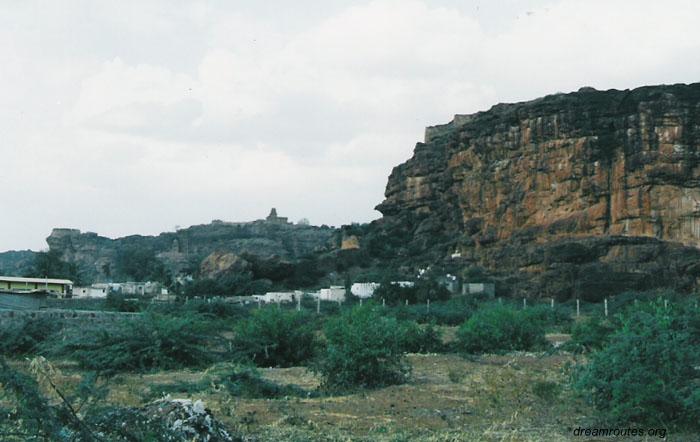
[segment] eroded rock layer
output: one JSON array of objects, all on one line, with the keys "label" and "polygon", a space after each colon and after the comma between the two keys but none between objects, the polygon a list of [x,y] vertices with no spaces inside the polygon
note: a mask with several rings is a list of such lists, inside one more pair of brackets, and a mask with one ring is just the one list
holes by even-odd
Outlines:
[{"label": "eroded rock layer", "polygon": [[508,273],[535,294],[554,291],[563,297],[580,287],[587,274],[602,274],[621,281],[618,288],[671,284],[688,289],[695,284],[694,266],[700,241],[700,84],[603,91],[584,88],[575,93],[554,95],[528,102],[498,105],[483,113],[456,116],[450,124],[427,128],[424,143],[418,143],[412,158],[394,169],[388,181],[384,201],[376,208],[384,214],[382,224],[388,229],[410,224],[413,234],[413,249],[430,256],[446,258],[454,253],[466,265],[477,264],[502,274]]}]

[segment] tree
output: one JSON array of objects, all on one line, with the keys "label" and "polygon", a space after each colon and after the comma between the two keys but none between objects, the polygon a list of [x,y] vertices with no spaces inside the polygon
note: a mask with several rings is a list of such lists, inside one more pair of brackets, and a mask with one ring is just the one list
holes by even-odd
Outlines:
[{"label": "tree", "polygon": [[307,314],[293,311],[279,310],[274,307],[267,307],[260,310],[256,310],[251,317],[239,323],[235,330],[235,336],[232,343],[233,348],[238,357],[249,360],[258,365],[267,367],[272,366],[286,367],[303,363],[312,358],[318,344],[312,322]]},{"label": "tree", "polygon": [[700,380],[697,368],[700,364],[700,354],[697,350],[700,343],[700,321],[695,310],[677,311],[665,307],[662,302],[657,302],[652,309],[640,309],[623,317],[621,326],[603,349],[593,354],[589,364],[581,367],[576,377],[575,387],[613,422],[666,426],[670,424],[698,428],[697,418],[700,414],[700,389],[697,384]]},{"label": "tree", "polygon": [[362,387],[372,388],[405,382],[410,369],[403,352],[405,342],[403,329],[395,318],[382,316],[371,303],[364,306],[358,306],[327,323],[325,333],[328,342],[326,352],[313,368],[323,376],[323,382],[326,387],[333,390],[341,390]]}]

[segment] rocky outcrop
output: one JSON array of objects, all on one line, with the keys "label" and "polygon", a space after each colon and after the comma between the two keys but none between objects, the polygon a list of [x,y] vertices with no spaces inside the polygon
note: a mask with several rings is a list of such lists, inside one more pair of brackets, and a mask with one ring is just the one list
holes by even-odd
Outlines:
[{"label": "rocky outcrop", "polygon": [[233,274],[240,274],[249,273],[251,269],[251,264],[244,259],[232,253],[214,252],[205,258],[200,265],[200,276],[209,279],[217,279],[224,275]]},{"label": "rocky outcrop", "polygon": [[0,275],[7,276],[24,276],[30,273],[33,268],[36,252],[28,250],[21,251],[9,251],[0,253]]},{"label": "rocky outcrop", "polygon": [[300,258],[313,253],[333,250],[339,246],[335,229],[325,226],[320,227],[282,222],[278,216],[273,222],[264,220],[236,223],[219,221],[163,233],[157,236],[143,236],[137,235],[114,239],[106,238],[90,232],[84,233],[74,229],[54,229],[47,240],[50,249],[58,251],[64,261],[77,264],[85,276],[85,281],[101,281],[109,279],[119,279],[119,256],[125,250],[132,249],[151,251],[173,276],[181,272],[188,273],[199,267],[204,259],[216,252],[219,258],[211,257],[211,271],[217,272],[219,265],[226,264],[221,257],[248,254],[263,258],[277,257],[288,262],[294,262]]},{"label": "rocky outcrop", "polygon": [[592,275],[619,280],[616,288],[675,284],[687,289],[695,285],[697,252],[700,242],[700,84],[603,91],[585,88],[574,93],[552,95],[529,102],[497,105],[485,112],[457,116],[450,124],[427,128],[424,143],[417,143],[413,158],[393,169],[387,185],[384,201],[376,208],[385,215],[379,224],[386,230],[409,227],[413,235],[407,247],[428,259],[445,259],[457,250],[461,266],[479,265],[516,280],[521,289],[537,295],[555,289],[560,296],[570,295]]}]

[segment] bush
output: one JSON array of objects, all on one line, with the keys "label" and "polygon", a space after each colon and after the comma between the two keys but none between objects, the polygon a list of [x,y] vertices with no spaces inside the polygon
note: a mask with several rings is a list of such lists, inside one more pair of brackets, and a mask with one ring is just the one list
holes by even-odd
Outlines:
[{"label": "bush", "polygon": [[113,293],[109,293],[106,298],[105,303],[105,308],[112,311],[123,312],[138,312],[142,310],[143,304],[141,300],[123,294]]},{"label": "bush", "polygon": [[60,330],[61,326],[56,321],[45,318],[38,318],[14,323],[4,324],[0,327],[0,355],[13,356],[20,356],[34,353],[38,351],[41,344]]},{"label": "bush", "polygon": [[334,390],[342,390],[357,387],[373,388],[404,382],[410,370],[403,353],[403,334],[400,325],[396,319],[382,316],[376,307],[371,304],[357,306],[338,317],[328,321],[325,330],[328,345],[325,353],[313,368],[322,375],[324,387]]},{"label": "bush", "polygon": [[155,369],[171,369],[205,365],[214,361],[214,354],[206,349],[214,337],[205,333],[206,323],[195,316],[179,317],[178,318],[153,314],[147,314],[137,318],[123,320],[112,328],[100,327],[86,332],[82,330],[65,341],[56,343],[52,353],[74,358],[82,367],[107,374],[122,371],[141,371]]},{"label": "bush", "polygon": [[571,335],[571,340],[565,344],[564,348],[576,352],[596,350],[603,348],[608,342],[610,336],[614,329],[610,322],[602,319],[596,316],[594,316],[575,323],[572,328]]},{"label": "bush", "polygon": [[431,302],[429,311],[425,304],[418,304],[406,306],[402,305],[389,309],[387,313],[394,316],[400,320],[413,320],[422,323],[426,323],[433,322],[440,325],[459,325],[463,323],[472,315],[474,308],[471,300],[465,297],[459,296],[446,301],[441,301]]},{"label": "bush", "polygon": [[308,314],[294,311],[280,310],[274,307],[266,307],[255,311],[251,317],[239,323],[235,330],[235,334],[232,345],[235,356],[242,360],[248,360],[259,366],[265,366],[286,367],[303,364],[314,356],[318,343],[314,328],[314,322]]},{"label": "bush", "polygon": [[417,281],[413,287],[403,287],[397,284],[392,284],[390,280],[386,279],[383,280],[380,287],[376,290],[374,295],[375,299],[383,299],[388,305],[404,304],[407,300],[409,304],[425,304],[428,299],[432,302],[449,300],[451,295],[448,289],[433,280],[425,278]]},{"label": "bush", "polygon": [[580,368],[575,377],[575,387],[591,402],[612,421],[625,424],[634,423],[665,426],[669,424],[699,428],[697,418],[700,414],[700,374],[696,368],[700,363],[700,354],[697,350],[699,344],[700,326],[696,312],[686,312],[681,309],[666,309],[661,301],[651,309],[642,309],[631,313],[622,318],[622,327],[613,334],[608,345],[598,352],[593,354],[589,364]]},{"label": "bush", "polygon": [[571,316],[565,312],[558,309],[553,309],[549,306],[539,305],[532,307],[528,307],[523,313],[528,316],[531,320],[539,322],[545,329],[564,328],[568,327],[572,320]]},{"label": "bush", "polygon": [[410,321],[400,321],[401,343],[402,351],[414,353],[431,353],[440,352],[443,348],[440,330],[436,328],[434,323],[430,323],[423,327],[419,326],[416,322]]},{"label": "bush", "polygon": [[516,350],[531,350],[543,347],[546,343],[544,336],[544,328],[541,322],[532,319],[532,316],[525,311],[514,309],[506,306],[494,305],[479,310],[459,328],[457,335],[459,349],[469,353],[504,352]]},{"label": "bush", "polygon": [[215,300],[211,302],[192,303],[194,311],[200,314],[222,319],[225,318],[233,318],[240,319],[248,316],[248,311],[244,307],[220,300]]}]

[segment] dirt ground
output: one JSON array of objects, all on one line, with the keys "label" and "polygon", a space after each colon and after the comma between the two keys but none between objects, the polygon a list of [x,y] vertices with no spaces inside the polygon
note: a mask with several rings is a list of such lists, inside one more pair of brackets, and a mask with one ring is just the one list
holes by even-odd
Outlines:
[{"label": "dirt ground", "polygon": [[[454,354],[409,354],[407,358],[412,367],[410,379],[406,384],[348,394],[268,399],[247,399],[232,396],[222,384],[222,374],[227,372],[227,364],[219,364],[204,370],[186,370],[164,371],[152,374],[120,374],[110,380],[108,402],[125,406],[139,406],[168,394],[175,398],[201,399],[217,418],[233,429],[258,441],[543,441],[614,440],[610,438],[594,439],[574,436],[571,431],[578,427],[595,427],[595,411],[574,395],[569,386],[572,367],[583,361],[583,356],[557,351],[537,353],[518,352],[505,355],[462,356]],[[305,367],[259,369],[263,377],[280,385],[295,385],[309,392],[315,392],[321,380]],[[59,386],[69,389],[79,383],[82,374],[74,362],[54,362],[55,377]],[[700,435],[670,435],[665,440],[700,441]],[[548,335],[548,340],[554,344],[568,340],[568,335]],[[659,437],[640,439],[627,438],[624,440],[659,440]],[[25,365],[28,361],[14,361],[15,365]]]},{"label": "dirt ground", "polygon": [[[451,354],[407,355],[413,369],[409,383],[345,395],[303,398],[291,397],[276,399],[244,399],[232,397],[216,381],[216,367],[200,372],[184,370],[142,375],[119,375],[111,383],[109,401],[123,405],[141,405],[145,398],[163,395],[167,386],[176,383],[195,383],[210,380],[210,385],[193,392],[169,393],[173,396],[202,399],[218,418],[231,427],[260,440],[318,441],[375,440],[397,441],[410,440],[445,441],[541,441],[582,440],[571,436],[571,429],[588,422],[591,410],[567,390],[568,369],[575,360],[573,355],[518,353],[504,356],[490,355],[467,359]],[[312,391],[319,385],[319,379],[304,367],[260,369],[264,377],[281,384],[293,384]],[[63,375],[68,382],[76,381],[70,366],[64,366]]]}]

